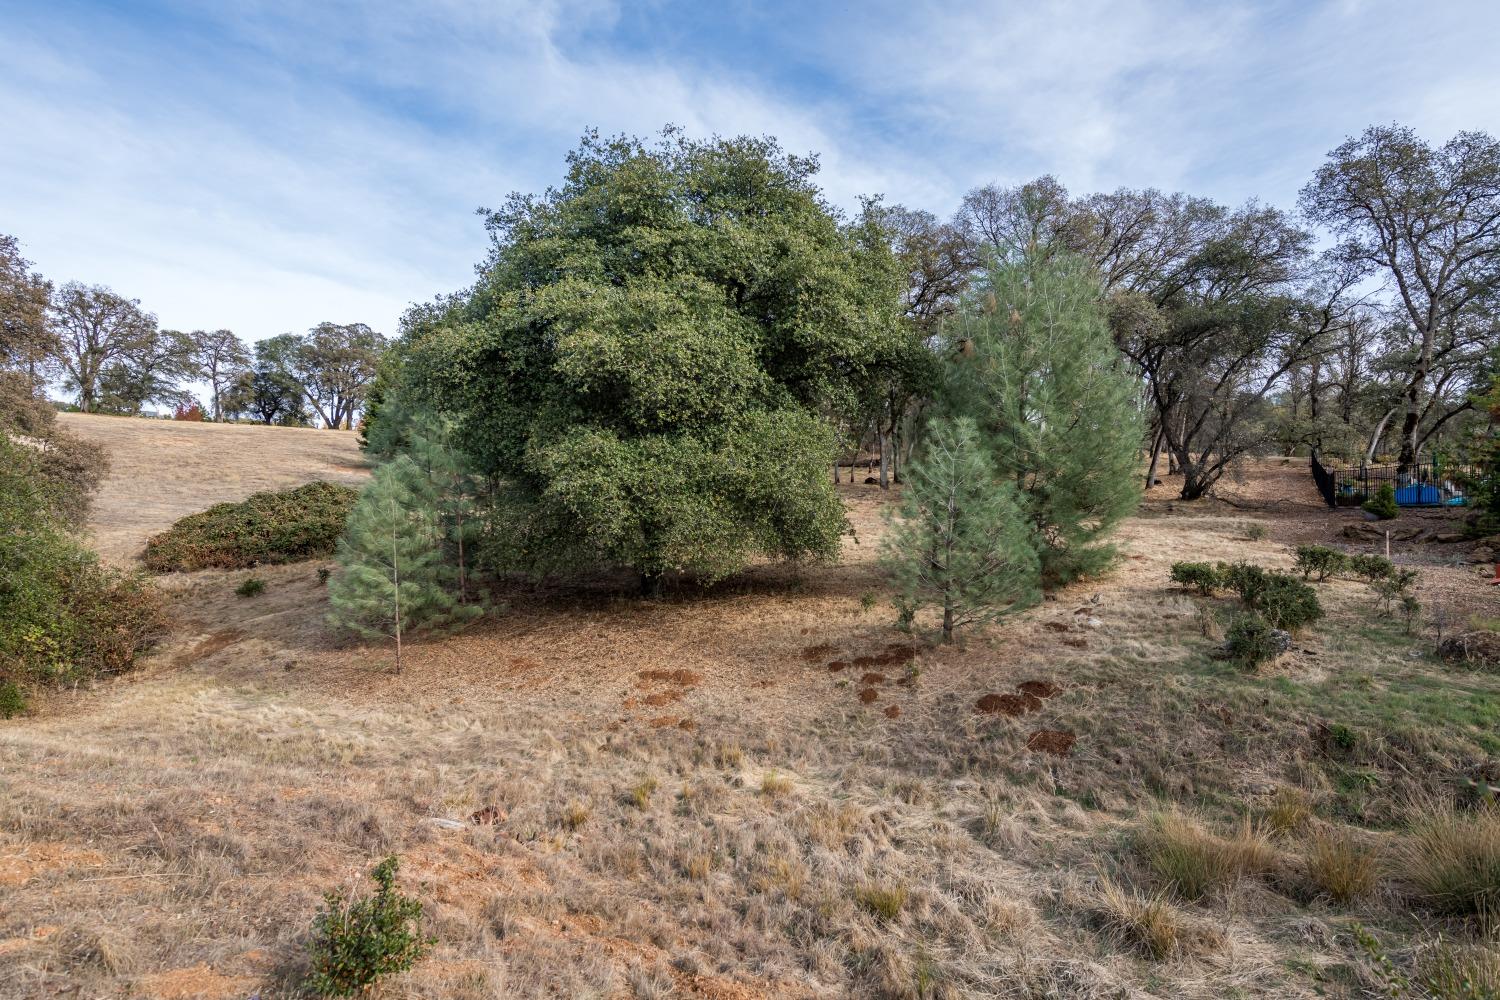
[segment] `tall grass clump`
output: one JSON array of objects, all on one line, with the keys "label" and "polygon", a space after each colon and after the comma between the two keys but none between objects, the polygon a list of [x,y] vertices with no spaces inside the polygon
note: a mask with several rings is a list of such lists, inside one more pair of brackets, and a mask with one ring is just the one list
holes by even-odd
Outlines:
[{"label": "tall grass clump", "polygon": [[1442,811],[1430,814],[1419,821],[1395,852],[1394,869],[1406,881],[1415,897],[1436,911],[1461,916],[1471,916],[1489,922],[1500,916],[1500,809],[1491,807],[1471,812]]},{"label": "tall grass clump", "polygon": [[1216,890],[1227,888],[1243,877],[1268,874],[1278,867],[1278,856],[1261,831],[1247,819],[1228,837],[1218,836],[1194,819],[1178,811],[1155,815],[1137,841],[1137,849],[1151,871],[1164,886],[1185,899],[1197,900]]}]

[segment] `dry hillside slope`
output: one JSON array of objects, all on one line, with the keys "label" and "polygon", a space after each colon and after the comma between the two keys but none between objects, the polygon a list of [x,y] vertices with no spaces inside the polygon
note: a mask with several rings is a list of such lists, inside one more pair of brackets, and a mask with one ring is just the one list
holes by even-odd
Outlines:
[{"label": "dry hillside slope", "polygon": [[[873,557],[888,497],[873,487],[841,486],[856,531],[836,567],[759,569],[712,589],[643,602],[602,579],[581,587],[513,587],[497,594],[506,610],[460,636],[415,643],[404,675],[390,675],[386,649],[341,646],[325,631],[317,563],[259,569],[263,595],[234,596],[247,571],[169,575],[175,632],[141,672],[96,690],[54,697],[37,716],[0,724],[0,997],[293,997],[305,936],[325,888],[357,884],[384,853],[401,855],[401,884],[424,901],[434,952],[383,989],[382,997],[1013,997],[1018,998],[1363,996],[1383,983],[1352,928],[1363,923],[1402,968],[1417,968],[1439,928],[1449,940],[1472,940],[1472,927],[1422,913],[1397,874],[1338,902],[1314,882],[1317,831],[1346,831],[1363,858],[1382,859],[1400,843],[1411,802],[1500,767],[1500,678],[1439,663],[1353,581],[1318,587],[1329,615],[1273,667],[1252,675],[1212,657],[1233,602],[1189,596],[1166,581],[1173,560],[1246,558],[1285,567],[1295,541],[1333,540],[1345,519],[1308,503],[1303,473],[1273,463],[1251,470],[1240,503],[1286,500],[1257,511],[1155,499],[1122,529],[1120,568],[948,649],[900,634]],[[359,474],[352,435],[72,418],[69,426],[109,443],[117,465],[99,506],[98,538],[118,557],[180,514],[273,485]],[[1177,808],[1226,837],[1248,820],[1256,834],[1200,899],[1182,898],[1143,849],[1153,813]],[[1440,550],[1397,551],[1424,568],[1424,595],[1459,605],[1481,591],[1481,571]]]}]

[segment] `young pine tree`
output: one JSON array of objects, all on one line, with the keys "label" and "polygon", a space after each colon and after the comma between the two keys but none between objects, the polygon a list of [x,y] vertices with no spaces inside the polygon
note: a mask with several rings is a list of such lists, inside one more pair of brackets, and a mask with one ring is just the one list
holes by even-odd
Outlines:
[{"label": "young pine tree", "polygon": [[432,523],[435,545],[446,550],[449,557],[445,562],[444,582],[454,585],[460,604],[468,605],[473,544],[480,532],[481,522],[477,515],[480,484],[466,455],[455,446],[450,425],[434,417],[425,417],[411,422],[408,428],[405,451],[421,474],[420,487],[426,504],[435,515]]},{"label": "young pine tree", "polygon": [[906,608],[914,610],[931,604],[941,608],[943,641],[951,641],[955,628],[986,621],[1030,604],[1037,596],[1038,562],[1029,527],[1012,484],[999,479],[972,420],[939,418],[931,425],[919,459],[910,467],[900,515],[888,536],[882,553]]},{"label": "young pine tree", "polygon": [[973,418],[999,476],[1015,484],[1034,531],[1043,577],[1050,584],[1062,583],[1104,568],[1115,553],[1103,539],[1137,506],[1140,491],[1135,468],[1142,438],[1138,380],[1125,368],[1111,337],[1097,274],[1081,259],[1063,256],[1031,257],[991,267],[965,309],[959,325],[969,342],[951,363],[943,402],[945,413]]},{"label": "young pine tree", "polygon": [[368,638],[392,638],[396,645],[396,672],[401,672],[403,639],[410,631],[436,628],[465,621],[479,612],[478,607],[460,608],[442,585],[444,573],[443,548],[433,544],[439,518],[420,471],[409,457],[403,456],[379,466],[349,516],[338,549],[339,572],[329,581],[330,623]]}]

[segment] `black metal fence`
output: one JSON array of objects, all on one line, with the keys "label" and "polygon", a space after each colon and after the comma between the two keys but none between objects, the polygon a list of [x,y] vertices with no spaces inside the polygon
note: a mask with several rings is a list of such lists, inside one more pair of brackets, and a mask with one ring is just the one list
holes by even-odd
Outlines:
[{"label": "black metal fence", "polygon": [[1369,500],[1385,485],[1391,485],[1400,506],[1457,506],[1464,504],[1464,484],[1476,471],[1465,465],[1429,460],[1416,462],[1403,469],[1397,464],[1366,465],[1326,468],[1313,459],[1313,475],[1324,498],[1331,506],[1357,506]]}]

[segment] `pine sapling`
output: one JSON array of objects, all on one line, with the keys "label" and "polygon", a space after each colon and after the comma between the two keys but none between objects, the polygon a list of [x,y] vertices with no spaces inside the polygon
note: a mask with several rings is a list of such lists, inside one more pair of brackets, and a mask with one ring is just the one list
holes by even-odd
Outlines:
[{"label": "pine sapling", "polygon": [[935,420],[921,456],[909,469],[910,483],[904,495],[901,513],[886,541],[882,558],[893,575],[899,595],[898,606],[913,609],[932,604],[941,608],[943,641],[951,641],[956,628],[989,620],[1032,603],[1038,594],[1038,559],[1028,524],[1011,483],[999,481],[972,420]]}]

